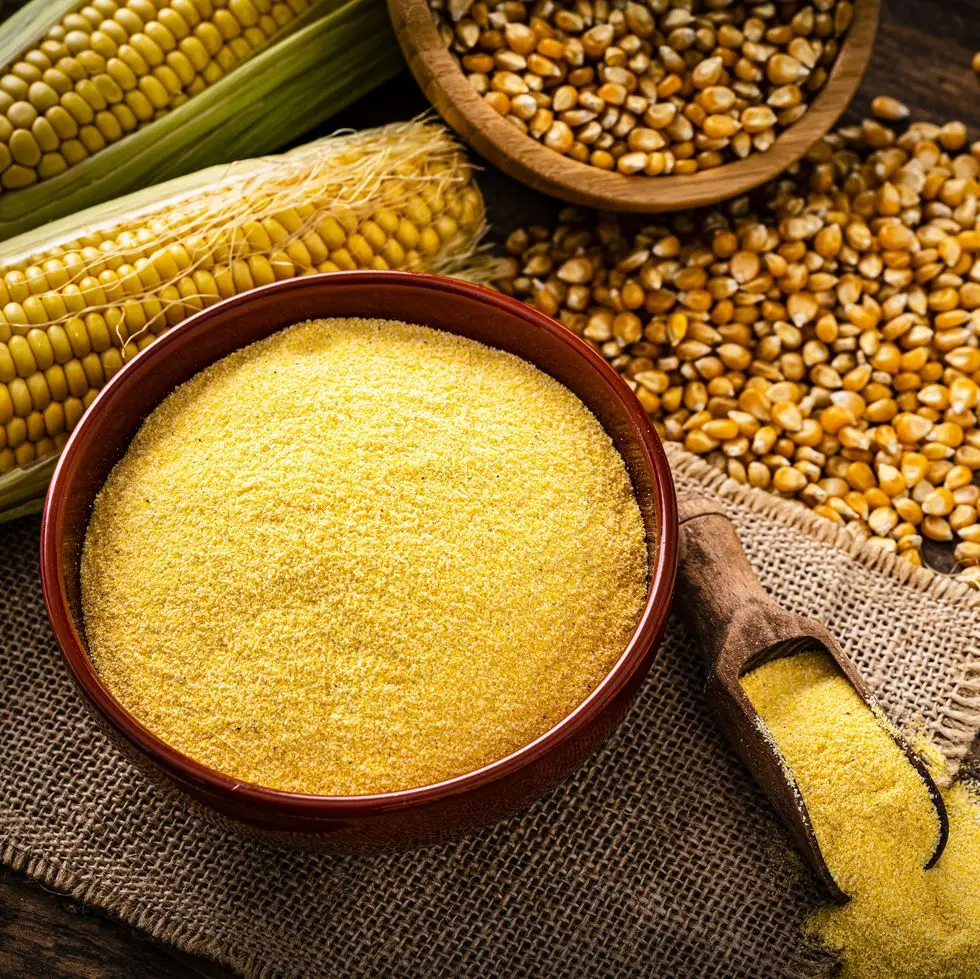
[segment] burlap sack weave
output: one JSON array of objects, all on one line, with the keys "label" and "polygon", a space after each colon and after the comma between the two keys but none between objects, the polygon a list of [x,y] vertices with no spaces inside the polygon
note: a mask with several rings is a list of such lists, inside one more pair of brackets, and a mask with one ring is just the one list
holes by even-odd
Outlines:
[{"label": "burlap sack weave", "polygon": [[[235,830],[211,824],[141,777],[109,744],[88,716],[63,669],[44,616],[37,570],[37,520],[0,527],[0,856],[10,864],[106,909],[161,938],[255,976],[694,977],[701,979],[799,979],[830,974],[827,958],[800,950],[800,922],[819,895],[754,786],[703,713],[700,660],[679,626],[672,622],[658,662],[624,725],[583,771],[532,809],[472,839],[413,854],[369,858],[320,856],[244,839]],[[800,508],[730,483],[691,456],[672,454],[679,487],[707,490],[726,500],[764,584],[788,607],[824,619],[861,666],[893,717],[905,723],[916,717],[933,732],[954,764],[965,757],[980,725],[980,600],[963,586],[869,550]]]}]

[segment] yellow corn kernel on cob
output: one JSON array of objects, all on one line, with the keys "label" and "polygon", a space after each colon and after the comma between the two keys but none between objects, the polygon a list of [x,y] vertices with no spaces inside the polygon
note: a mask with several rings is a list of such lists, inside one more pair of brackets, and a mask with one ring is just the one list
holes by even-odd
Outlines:
[{"label": "yellow corn kernel on cob", "polygon": [[126,192],[215,163],[277,150],[394,73],[401,65],[383,6],[375,0],[90,0],[34,0],[0,26],[0,236],[8,236]]},{"label": "yellow corn kernel on cob", "polygon": [[298,275],[350,269],[402,269],[449,271],[472,253],[483,230],[483,204],[465,158],[440,125],[412,121],[320,140],[281,155],[217,167],[82,213],[0,245],[0,520],[42,491],[55,456],[101,387],[137,352],[170,327],[211,304],[257,286]]},{"label": "yellow corn kernel on cob", "polygon": [[164,114],[204,89],[269,42],[311,4],[311,0],[96,0],[77,4],[0,72],[0,192],[18,189],[55,176]]}]

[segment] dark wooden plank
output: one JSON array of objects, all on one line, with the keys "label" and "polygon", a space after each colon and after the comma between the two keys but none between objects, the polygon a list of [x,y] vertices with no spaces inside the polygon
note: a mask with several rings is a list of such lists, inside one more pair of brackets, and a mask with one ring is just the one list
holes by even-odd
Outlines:
[{"label": "dark wooden plank", "polygon": [[940,122],[959,119],[972,127],[973,138],[977,138],[980,117],[975,108],[980,86],[971,66],[972,55],[980,46],[980,4],[973,0],[887,0],[870,67],[848,118],[854,119],[869,115],[870,100],[876,95],[885,94],[898,98],[912,109],[912,118]]},{"label": "dark wooden plank", "polygon": [[173,950],[110,918],[100,911],[58,894],[18,873],[4,868],[0,872],[0,975],[42,977],[54,979],[173,979],[191,976],[225,977],[231,974],[210,963]]},{"label": "dark wooden plank", "polygon": [[[92,977],[96,979],[172,979],[176,977],[227,977],[227,971],[159,944],[99,911],[53,893],[13,871],[0,871],[0,975],[15,977]],[[872,64],[848,118],[852,121],[866,115],[872,98],[881,93],[900,98],[913,109],[913,117],[939,122],[960,119],[970,125],[973,138],[980,138],[980,112],[976,108],[980,85],[969,64],[974,51],[980,49],[980,0],[887,0]],[[551,220],[561,205],[530,192],[498,173],[486,169],[478,177],[488,199],[489,215],[494,232],[501,235],[522,223]],[[412,116],[428,108],[407,72],[339,116],[323,132],[342,127],[360,128]],[[938,564],[944,560],[941,550],[929,557]]]}]

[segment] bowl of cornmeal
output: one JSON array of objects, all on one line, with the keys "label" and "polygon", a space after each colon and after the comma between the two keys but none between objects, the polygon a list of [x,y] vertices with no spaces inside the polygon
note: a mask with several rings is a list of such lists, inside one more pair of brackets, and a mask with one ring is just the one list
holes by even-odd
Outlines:
[{"label": "bowl of cornmeal", "polygon": [[49,616],[68,668],[105,729],[149,772],[166,777],[199,804],[253,827],[342,849],[418,846],[476,830],[531,802],[566,778],[612,731],[654,660],[673,587],[677,536],[675,498],[663,448],[632,393],[588,344],[540,313],[490,290],[448,278],[393,272],[343,272],[279,282],[207,308],[147,347],[107,385],[73,433],[50,486],[42,526],[42,580]]}]

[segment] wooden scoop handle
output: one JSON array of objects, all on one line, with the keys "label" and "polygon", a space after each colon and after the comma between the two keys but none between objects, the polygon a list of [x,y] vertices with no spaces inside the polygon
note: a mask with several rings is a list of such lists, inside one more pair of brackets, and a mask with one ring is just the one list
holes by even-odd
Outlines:
[{"label": "wooden scoop handle", "polygon": [[795,617],[783,611],[761,586],[749,563],[732,522],[718,503],[705,497],[681,494],[678,500],[678,512],[680,528],[680,563],[675,606],[695,636],[711,670],[717,668],[726,650],[741,649],[749,636],[760,645],[793,637]]},{"label": "wooden scoop handle", "polygon": [[[789,654],[796,649],[821,647],[835,662],[863,701],[878,709],[858,670],[823,624],[784,610],[764,591],[749,563],[734,526],[719,503],[701,496],[681,493],[678,497],[678,517],[681,530],[678,574],[674,605],[701,648],[709,667],[705,698],[721,730],[735,747],[795,837],[801,849],[835,900],[847,900],[822,857],[802,796],[770,744],[761,734],[759,718],[741,686],[740,676],[763,656]],[[932,867],[943,851],[948,833],[948,821],[942,797],[926,767],[898,731],[889,732],[924,781],[937,812],[940,830],[936,848],[925,867]]]}]

